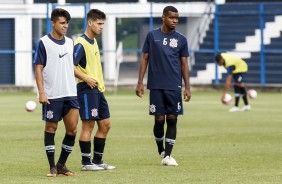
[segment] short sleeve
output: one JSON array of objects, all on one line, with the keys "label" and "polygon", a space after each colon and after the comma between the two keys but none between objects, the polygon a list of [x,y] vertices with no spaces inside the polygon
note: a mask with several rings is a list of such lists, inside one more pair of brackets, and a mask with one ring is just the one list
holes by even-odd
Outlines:
[{"label": "short sleeve", "polygon": [[231,65],[233,66],[229,66],[227,69],[226,67],[227,71],[227,75],[232,75],[233,71],[234,69],[235,71],[235,66]]},{"label": "short sleeve", "polygon": [[184,38],[183,36],[182,41],[183,43],[181,48],[180,51],[180,56],[183,57],[188,57],[189,56],[188,43],[188,42],[185,36]]},{"label": "short sleeve", "polygon": [[85,54],[84,47],[83,48],[82,44],[78,43],[80,44],[76,44],[74,47],[74,53],[73,55],[74,65],[78,66],[79,65],[81,60],[84,58],[85,58]]},{"label": "short sleeve", "polygon": [[149,53],[149,47],[150,33],[148,33],[144,42],[144,43],[142,51],[144,53]]},{"label": "short sleeve", "polygon": [[43,40],[39,40],[37,44],[35,52],[34,59],[33,63],[37,65],[37,64],[42,65],[45,67],[46,65],[46,58],[47,60],[46,54],[46,50],[44,45],[42,41]]}]

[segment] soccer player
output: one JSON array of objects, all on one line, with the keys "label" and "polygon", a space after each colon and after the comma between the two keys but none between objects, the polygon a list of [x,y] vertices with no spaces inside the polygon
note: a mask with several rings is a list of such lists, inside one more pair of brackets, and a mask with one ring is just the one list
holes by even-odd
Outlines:
[{"label": "soccer player", "polygon": [[[233,76],[234,83],[233,83],[235,95],[235,106],[230,109],[229,108],[229,112],[246,111],[252,110],[251,109],[251,107],[248,102],[246,89],[245,86],[245,77],[248,70],[248,66],[245,61],[240,58],[231,55],[226,53],[220,53],[215,56],[215,59],[219,66],[225,66],[223,67],[227,69],[227,76],[225,80],[225,84],[222,96],[221,95],[221,100],[224,101],[224,97],[227,92],[229,89],[231,82]],[[242,96],[245,106],[240,109],[238,108],[239,104],[240,96]]]},{"label": "soccer player", "polygon": [[[77,98],[76,83],[74,73],[73,50],[73,41],[69,38],[65,36],[71,18],[69,13],[63,9],[58,8],[53,10],[51,15],[52,29],[51,33],[42,37],[39,41],[37,45],[34,61],[36,65],[36,82],[37,84],[39,101],[42,105],[42,119],[46,121],[45,126],[44,140],[45,148],[50,167],[50,173],[47,174],[48,177],[54,177],[58,174],[62,174],[68,176],[73,176],[75,173],[67,169],[65,163],[74,146],[79,114],[79,106]],[[55,153],[55,143],[54,138],[58,126],[58,122],[63,119],[64,122],[66,133],[62,143],[62,150],[56,166],[54,157]]]},{"label": "soccer player", "polygon": [[[182,86],[182,77],[184,80],[184,101],[187,102],[191,99],[189,77],[188,56],[189,56],[187,40],[185,36],[175,30],[179,17],[178,10],[172,6],[168,6],[163,9],[162,21],[163,20],[161,28],[156,29],[148,33],[143,48],[143,53],[140,65],[138,81],[136,89],[136,95],[142,97],[144,93],[144,88],[143,81],[144,75],[148,65],[148,76],[147,87],[150,91],[150,115],[154,115],[155,121],[153,131],[158,149],[158,152],[162,158],[161,165],[176,166],[178,165],[174,158],[170,156],[176,139],[177,129],[177,116],[183,114],[183,107],[181,94]],[[168,126],[164,137],[164,127],[165,121]],[[164,138],[165,136],[165,148],[164,145]]]},{"label": "soccer player", "polygon": [[[101,11],[97,9],[92,9],[88,12],[87,17],[88,25],[84,34],[75,40],[74,53],[74,61],[76,66],[75,71],[75,75],[78,79],[77,89],[78,93],[78,98],[80,106],[80,117],[82,121],[82,128],[79,141],[82,158],[81,170],[86,171],[109,170],[116,168],[103,162],[102,158],[104,151],[106,139],[108,133],[110,129],[110,119],[109,121],[110,114],[107,101],[103,93],[105,89],[101,64],[99,48],[95,37],[100,34],[101,34],[106,17],[106,15]],[[91,136],[94,126],[96,120],[98,128],[93,140],[94,146],[93,158],[91,162]]]}]

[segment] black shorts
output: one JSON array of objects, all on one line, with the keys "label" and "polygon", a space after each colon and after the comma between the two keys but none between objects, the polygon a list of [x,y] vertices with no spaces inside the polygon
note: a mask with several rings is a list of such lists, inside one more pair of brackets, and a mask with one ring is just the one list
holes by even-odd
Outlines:
[{"label": "black shorts", "polygon": [[108,104],[103,93],[99,92],[97,93],[78,93],[78,99],[80,107],[79,111],[81,120],[100,120],[105,119],[110,117],[110,114]]},{"label": "black shorts", "polygon": [[78,100],[76,99],[70,99],[72,100],[58,101],[49,100],[50,104],[44,105],[42,105],[42,119],[46,121],[57,122],[61,120],[70,110],[72,108],[80,109],[79,108]]},{"label": "black shorts", "polygon": [[244,83],[246,79],[246,73],[245,72],[243,73],[237,73],[233,74],[233,78],[234,82],[239,83]]},{"label": "black shorts", "polygon": [[183,109],[182,100],[181,91],[172,90],[156,89],[151,89],[150,92],[150,101],[149,114],[152,115],[165,115],[170,114],[179,115],[183,114]]}]

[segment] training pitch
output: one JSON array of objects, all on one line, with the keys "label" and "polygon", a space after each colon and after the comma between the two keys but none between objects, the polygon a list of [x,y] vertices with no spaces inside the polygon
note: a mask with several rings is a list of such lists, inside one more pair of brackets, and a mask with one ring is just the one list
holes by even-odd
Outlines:
[{"label": "training pitch", "polygon": [[[36,94],[27,92],[0,92],[0,170],[1,176],[0,183],[24,183],[33,184],[69,183],[138,184],[262,184],[282,183],[282,112],[281,93],[258,92],[258,98],[249,101],[253,109],[249,112],[228,113],[228,109],[233,105],[223,105],[220,101],[221,92],[214,91],[202,92],[192,91],[192,100],[184,105],[185,114],[178,117],[178,126],[176,142],[172,154],[178,163],[178,167],[161,166],[153,135],[153,117],[148,115],[148,90],[142,99],[135,96],[134,89],[118,91],[114,94],[110,92],[105,94],[110,107],[112,126],[107,139],[103,160],[107,163],[114,165],[118,168],[112,171],[84,172],[80,171],[80,151],[78,140],[82,122],[79,122],[78,133],[74,149],[67,162],[68,168],[76,172],[78,176],[68,177],[60,175],[55,178],[47,178],[46,175],[49,171],[47,159],[43,143],[44,123],[41,119],[41,105],[37,103],[38,107],[35,112],[25,112],[25,103],[29,100],[37,101]],[[56,136],[56,162],[61,149],[61,142],[65,132],[61,121]],[[240,105],[244,104],[241,98]]]}]

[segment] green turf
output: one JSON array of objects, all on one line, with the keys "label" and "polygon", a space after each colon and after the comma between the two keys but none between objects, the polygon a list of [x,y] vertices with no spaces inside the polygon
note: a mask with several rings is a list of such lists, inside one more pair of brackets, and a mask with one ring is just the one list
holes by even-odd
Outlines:
[{"label": "green turf", "polygon": [[[29,113],[24,110],[24,103],[29,100],[37,100],[34,93],[0,93],[0,176],[0,183],[94,183],[125,184],[141,184],[145,183],[160,184],[172,184],[177,183],[184,184],[235,184],[282,183],[282,114],[281,93],[258,92],[258,99],[250,100],[252,111],[248,112],[228,113],[230,106],[220,104],[220,92],[193,92],[191,102],[185,104],[185,115],[180,117],[178,122],[178,133],[173,155],[179,164],[178,168],[161,166],[154,140],[152,130],[154,118],[148,115],[148,91],[142,100],[134,96],[134,90],[114,93],[107,93],[106,95],[110,106],[112,127],[108,137],[104,157],[104,161],[117,166],[115,171],[80,172],[80,153],[77,139],[73,152],[70,156],[67,164],[69,168],[77,172],[77,176],[71,177],[59,176],[55,178],[47,178],[48,165],[43,144],[43,137],[44,123],[41,119],[41,106],[35,112]],[[64,125],[60,123],[56,139],[56,160],[60,151],[61,140],[64,134]],[[79,123],[78,132],[81,128],[81,123]]]}]

